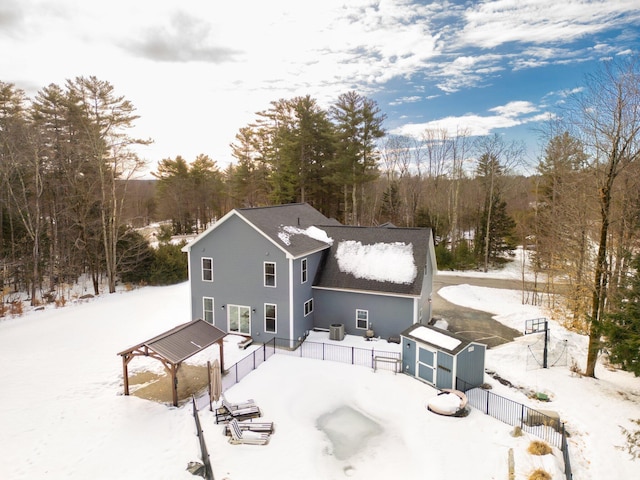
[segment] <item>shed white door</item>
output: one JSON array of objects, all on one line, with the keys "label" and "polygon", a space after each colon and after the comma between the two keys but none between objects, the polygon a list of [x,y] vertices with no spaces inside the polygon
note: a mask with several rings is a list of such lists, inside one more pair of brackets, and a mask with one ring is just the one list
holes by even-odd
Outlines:
[{"label": "shed white door", "polygon": [[418,346],[418,350],[416,370],[416,375],[429,383],[434,384],[435,380],[435,376],[437,352],[431,350],[423,347]]}]

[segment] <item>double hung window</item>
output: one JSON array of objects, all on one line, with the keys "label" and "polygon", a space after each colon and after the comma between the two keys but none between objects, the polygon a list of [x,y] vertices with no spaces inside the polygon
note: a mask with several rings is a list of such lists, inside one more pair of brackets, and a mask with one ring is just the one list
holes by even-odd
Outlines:
[{"label": "double hung window", "polygon": [[265,319],[264,327],[264,331],[270,333],[276,333],[277,329],[277,306],[274,304],[264,304],[264,321]]},{"label": "double hung window", "polygon": [[272,262],[264,262],[264,287],[276,287],[276,264]]},{"label": "double hung window", "polygon": [[208,257],[204,257],[201,259],[202,275],[202,281],[213,282],[213,259]]},{"label": "double hung window", "polygon": [[368,314],[368,310],[363,310],[357,309],[356,312],[356,328],[361,329],[365,329],[365,330],[369,328]]},{"label": "double hung window", "polygon": [[301,260],[301,283],[306,283],[307,281],[308,276],[307,265],[307,259],[305,258]]},{"label": "double hung window", "polygon": [[203,297],[203,319],[210,324],[214,324],[214,299],[210,297]]},{"label": "double hung window", "polygon": [[310,299],[304,303],[304,316],[306,316],[310,314],[313,310],[313,299]]}]

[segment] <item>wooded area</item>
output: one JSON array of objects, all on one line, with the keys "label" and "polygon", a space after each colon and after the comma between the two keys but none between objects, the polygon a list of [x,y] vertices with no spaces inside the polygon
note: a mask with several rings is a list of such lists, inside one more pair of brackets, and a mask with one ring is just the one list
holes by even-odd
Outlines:
[{"label": "wooded area", "polygon": [[[231,148],[235,161],[223,170],[205,153],[190,161],[180,157],[162,159],[153,173],[156,180],[136,180],[144,165],[132,147],[150,142],[127,135],[137,118],[134,106],[105,81],[81,77],[44,88],[31,100],[12,84],[0,82],[0,233],[1,285],[3,294],[28,290],[33,305],[60,297],[60,285],[76,282],[81,275],[90,275],[96,295],[103,275],[112,293],[118,280],[157,283],[176,281],[186,274],[179,248],[168,243],[170,236],[198,233],[232,208],[306,201],[326,215],[351,225],[374,225],[389,222],[398,226],[433,228],[440,269],[483,269],[505,260],[518,244],[531,253],[537,278],[532,288],[523,284],[523,301],[556,308],[569,327],[590,334],[590,357],[585,373],[592,376],[604,333],[636,339],[626,351],[636,352],[635,366],[640,360],[640,320],[618,315],[629,302],[629,280],[639,274],[631,264],[637,254],[640,222],[640,76],[637,60],[604,63],[602,69],[585,79],[585,85],[549,122],[541,137],[546,145],[531,173],[524,175],[524,149],[518,142],[507,142],[500,136],[472,137],[468,131],[425,130],[419,138],[398,137],[384,132],[385,115],[374,101],[353,91],[341,95],[325,110],[310,96],[273,101],[269,109],[257,113],[255,121],[239,129]],[[154,250],[136,228],[160,221],[166,221],[159,248]]]}]

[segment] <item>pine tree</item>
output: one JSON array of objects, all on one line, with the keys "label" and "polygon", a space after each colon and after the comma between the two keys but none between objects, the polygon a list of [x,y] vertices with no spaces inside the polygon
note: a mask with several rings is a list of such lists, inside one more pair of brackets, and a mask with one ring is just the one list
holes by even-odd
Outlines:
[{"label": "pine tree", "polygon": [[612,299],[612,307],[615,311],[604,316],[602,329],[604,336],[604,346],[608,349],[610,360],[615,364],[619,364],[624,370],[633,372],[636,376],[640,376],[640,255],[637,255],[632,264],[633,272],[621,286],[616,299]]}]

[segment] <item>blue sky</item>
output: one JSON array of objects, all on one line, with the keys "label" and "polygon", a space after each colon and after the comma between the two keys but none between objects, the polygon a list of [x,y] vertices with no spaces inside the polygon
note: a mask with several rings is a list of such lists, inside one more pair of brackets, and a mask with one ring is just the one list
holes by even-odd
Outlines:
[{"label": "blue sky", "polygon": [[229,146],[238,130],[255,119],[255,112],[268,108],[271,101],[309,94],[326,108],[342,93],[353,89],[377,101],[387,118],[385,127],[392,133],[418,136],[427,128],[468,128],[473,135],[501,134],[508,140],[524,140],[531,162],[539,152],[537,129],[582,85],[585,73],[593,72],[601,61],[637,54],[640,46],[640,9],[637,0],[499,0],[491,1],[323,0],[319,2],[296,0],[236,0],[224,3],[207,0],[112,0],[108,2],[66,0],[0,0],[0,81],[13,83],[31,96],[50,83],[63,85],[66,79],[92,75],[110,82],[118,93],[134,103],[140,116],[134,135],[155,140],[138,153],[152,165],[163,158],[181,155],[191,162],[200,152],[209,155],[222,167],[232,160]]}]

